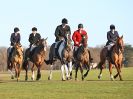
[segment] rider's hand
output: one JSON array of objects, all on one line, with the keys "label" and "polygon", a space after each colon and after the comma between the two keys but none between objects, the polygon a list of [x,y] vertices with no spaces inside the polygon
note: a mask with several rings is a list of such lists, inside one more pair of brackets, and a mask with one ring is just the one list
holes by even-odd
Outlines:
[{"label": "rider's hand", "polygon": [[76,41],[75,43],[78,44],[80,43]]}]

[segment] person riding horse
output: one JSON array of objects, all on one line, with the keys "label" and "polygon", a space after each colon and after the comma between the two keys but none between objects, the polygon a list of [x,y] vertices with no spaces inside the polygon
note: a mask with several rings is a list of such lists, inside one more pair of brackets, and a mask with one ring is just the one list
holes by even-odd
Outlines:
[{"label": "person riding horse", "polygon": [[19,28],[17,27],[14,28],[14,33],[11,34],[10,40],[11,44],[9,48],[9,52],[7,53],[9,53],[8,58],[10,59],[14,50],[14,46],[17,42],[18,43],[21,45],[20,43],[21,37],[19,32],[20,32]]},{"label": "person riding horse", "polygon": [[33,49],[37,46],[37,42],[41,39],[41,35],[38,33],[37,32],[37,28],[35,27],[32,28],[32,32],[29,36],[30,48],[30,56],[32,53]]},{"label": "person riding horse", "polygon": [[78,30],[75,31],[72,36],[72,40],[74,41],[74,56],[76,59],[77,49],[82,45],[84,46],[82,47],[86,47],[88,46],[82,43],[84,42],[82,42],[85,36],[87,40],[88,38],[87,33],[84,29],[83,31],[83,24],[79,24],[78,26]]},{"label": "person riding horse", "polygon": [[55,35],[56,39],[55,40],[56,44],[55,45],[55,58],[59,57],[58,50],[61,43],[61,41],[65,40],[66,42],[69,37],[70,40],[71,36],[71,30],[69,25],[66,24],[68,24],[68,20],[65,18],[62,19],[62,24],[58,26],[57,27],[55,31]]},{"label": "person riding horse", "polygon": [[110,25],[110,31],[107,32],[107,40],[108,40],[106,44],[107,50],[108,48],[107,56],[110,56],[110,51],[112,47],[116,42],[116,41],[119,36],[118,32],[116,30],[115,32],[115,27],[112,23],[112,25]]}]

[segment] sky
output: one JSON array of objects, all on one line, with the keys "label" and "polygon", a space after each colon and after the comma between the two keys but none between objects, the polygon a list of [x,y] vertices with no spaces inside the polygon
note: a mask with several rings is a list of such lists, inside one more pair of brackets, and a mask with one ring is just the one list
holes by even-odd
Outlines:
[{"label": "sky", "polygon": [[109,28],[110,24],[114,24],[120,36],[123,35],[124,37],[124,42],[133,46],[133,38],[132,34],[133,24],[133,0],[0,0],[0,46],[4,46],[6,47],[10,46],[10,36],[12,32],[13,34],[14,28],[14,27],[18,27],[20,28],[21,40],[21,44],[26,47],[30,46],[29,45],[28,39],[31,32],[32,27],[38,27],[38,31],[41,35],[43,39],[44,38],[48,37],[48,44],[51,45],[55,40],[54,31],[55,33],[56,26],[60,25],[61,23],[62,18],[67,18],[69,24],[71,28],[72,34],[76,30],[79,23],[81,23],[84,25],[84,29],[87,31],[88,35],[88,44],[90,47],[94,47],[98,46],[103,45],[105,44],[107,40],[106,35],[109,30]]}]

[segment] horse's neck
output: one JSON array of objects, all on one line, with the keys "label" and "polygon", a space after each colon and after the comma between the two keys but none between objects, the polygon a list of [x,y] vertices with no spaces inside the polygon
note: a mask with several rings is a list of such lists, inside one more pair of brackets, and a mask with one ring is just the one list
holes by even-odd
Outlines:
[{"label": "horse's neck", "polygon": [[118,44],[115,44],[114,47],[114,52],[118,54],[118,56],[121,52],[119,47]]},{"label": "horse's neck", "polygon": [[42,53],[42,55],[45,51],[44,50],[44,46],[40,45],[42,46],[38,46],[38,52]]}]

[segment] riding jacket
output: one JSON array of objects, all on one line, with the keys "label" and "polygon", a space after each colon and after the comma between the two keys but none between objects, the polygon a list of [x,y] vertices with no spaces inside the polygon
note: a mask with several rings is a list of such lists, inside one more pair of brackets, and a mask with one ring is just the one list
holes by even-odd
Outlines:
[{"label": "riding jacket", "polygon": [[79,47],[82,42],[82,37],[85,36],[86,36],[87,40],[88,39],[87,32],[85,30],[81,30],[81,34],[79,31],[80,30],[76,30],[73,34],[72,37],[73,42],[74,40],[74,46],[78,46]]},{"label": "riding jacket", "polygon": [[17,33],[12,33],[10,39],[11,42],[11,46],[14,46],[15,43],[20,43],[20,40],[21,38],[19,33],[15,34]]},{"label": "riding jacket", "polygon": [[108,42],[107,40],[106,46],[112,44],[110,43],[115,43],[117,39],[119,36],[118,32],[116,30],[113,34],[111,31],[108,31],[107,34],[107,38]]},{"label": "riding jacket", "polygon": [[63,37],[65,40],[66,42],[67,38],[67,35],[71,36],[69,35],[71,35],[71,31],[70,26],[66,25],[64,29],[62,25],[60,25],[58,26],[57,27],[55,31],[55,35],[56,39],[55,41],[57,41],[55,42],[60,41],[60,37]]}]

